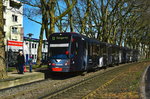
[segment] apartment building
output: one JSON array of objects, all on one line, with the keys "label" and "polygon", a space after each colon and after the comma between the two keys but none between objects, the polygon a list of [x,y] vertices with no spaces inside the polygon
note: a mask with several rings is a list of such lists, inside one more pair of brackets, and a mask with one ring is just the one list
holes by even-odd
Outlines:
[{"label": "apartment building", "polygon": [[[30,56],[32,56],[33,62],[34,64],[36,62],[37,58],[37,53],[39,41],[39,39],[33,38],[24,37],[23,48],[24,55],[25,57],[25,61],[28,62]],[[42,49],[42,54],[41,61],[45,62],[43,61],[47,60],[48,46],[48,42],[45,40],[43,40]]]},{"label": "apartment building", "polygon": [[[23,3],[22,5],[19,1],[15,0],[3,0],[4,4],[3,2],[4,8],[3,6],[4,18],[4,27],[5,37],[5,41],[4,41],[7,48],[6,47],[7,51],[9,49],[16,51],[14,50],[19,51],[17,50],[22,49],[23,46],[16,46],[15,45],[17,45],[18,43],[17,41],[19,41],[19,43],[23,41],[23,34],[24,36],[23,27],[23,14],[22,16],[23,10]],[[9,46],[9,45],[13,45],[14,44],[14,46],[13,46]]]},{"label": "apartment building", "polygon": [[[16,60],[19,50],[23,50],[25,58],[26,63],[28,63],[28,60],[31,55],[33,58],[33,62],[35,63],[37,59],[38,41],[40,40],[33,38],[24,37],[23,24],[23,4],[21,3],[17,0],[2,0],[4,1],[3,5],[4,4],[3,10],[4,14],[4,25],[5,39],[6,53],[8,60],[8,64],[9,66],[13,66],[15,65],[17,60]],[[42,60],[46,60],[47,56],[47,43],[44,39],[42,50]]]}]

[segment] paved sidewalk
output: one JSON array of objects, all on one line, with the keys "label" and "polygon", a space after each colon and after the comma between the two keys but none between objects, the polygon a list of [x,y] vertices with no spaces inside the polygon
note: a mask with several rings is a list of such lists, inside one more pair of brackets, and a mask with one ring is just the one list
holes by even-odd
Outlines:
[{"label": "paved sidewalk", "polygon": [[3,80],[0,80],[0,89],[8,88],[13,87],[18,85],[30,83],[35,81],[44,80],[45,78],[45,74],[41,72],[35,72],[29,73],[31,72],[26,72],[23,74],[19,74],[16,72],[8,72],[8,78]]}]

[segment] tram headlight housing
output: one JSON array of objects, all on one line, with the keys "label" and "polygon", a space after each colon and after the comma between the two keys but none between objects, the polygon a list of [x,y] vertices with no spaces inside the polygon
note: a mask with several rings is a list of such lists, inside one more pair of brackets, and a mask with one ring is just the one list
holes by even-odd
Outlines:
[{"label": "tram headlight housing", "polygon": [[51,65],[51,63],[47,64],[50,65]]},{"label": "tram headlight housing", "polygon": [[70,61],[67,61],[65,64],[65,66],[70,65]]}]

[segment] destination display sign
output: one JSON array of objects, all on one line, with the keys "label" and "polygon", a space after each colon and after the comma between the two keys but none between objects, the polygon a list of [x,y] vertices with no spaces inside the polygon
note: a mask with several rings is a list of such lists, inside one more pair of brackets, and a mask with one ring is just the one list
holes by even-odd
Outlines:
[{"label": "destination display sign", "polygon": [[56,36],[52,37],[52,40],[69,40],[69,37],[67,36]]},{"label": "destination display sign", "polygon": [[71,36],[65,35],[54,35],[53,37],[52,35],[50,39],[51,43],[55,44],[54,43],[56,44],[57,43],[69,43],[71,39]]}]

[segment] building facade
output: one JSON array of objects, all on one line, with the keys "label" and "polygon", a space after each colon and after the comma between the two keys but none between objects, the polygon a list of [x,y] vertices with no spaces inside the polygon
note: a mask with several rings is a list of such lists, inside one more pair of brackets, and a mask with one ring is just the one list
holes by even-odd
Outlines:
[{"label": "building facade", "polygon": [[16,59],[19,50],[23,50],[23,34],[24,36],[23,27],[23,4],[21,3],[17,0],[3,0],[3,11],[4,29],[5,37],[4,41],[7,61],[7,68],[9,65],[14,66],[17,60]]},{"label": "building facade", "polygon": [[7,41],[9,40],[18,41],[23,41],[23,34],[24,36],[23,29],[23,14],[22,16],[23,12],[23,3],[22,5],[19,1],[15,0],[4,0],[3,6],[4,5],[3,9],[4,15],[4,24],[5,40],[5,45],[7,45]]},{"label": "building facade", "polygon": [[[38,44],[39,40],[40,39],[31,38],[31,39],[27,37],[24,37],[23,48],[23,50],[25,58],[26,63],[28,64],[28,61],[31,55],[33,60],[31,61],[34,63],[35,63],[37,59],[37,54],[38,46],[39,42]],[[41,61],[44,63],[47,59],[48,46],[48,42],[45,40],[43,40],[42,49],[42,54]]]},{"label": "building facade", "polygon": [[[40,40],[33,38],[29,39],[28,37],[24,37],[23,24],[23,4],[17,0],[3,0],[3,4],[4,20],[4,24],[5,40],[4,42],[6,47],[5,50],[6,48],[7,61],[8,65],[12,65],[15,66],[17,61],[16,59],[18,54],[19,50],[23,50],[25,58],[26,63],[28,63],[28,60],[31,55],[33,59],[34,64],[35,63],[37,59],[38,41]],[[47,57],[47,42],[44,40],[42,47],[42,58],[40,59],[45,60]]]}]

